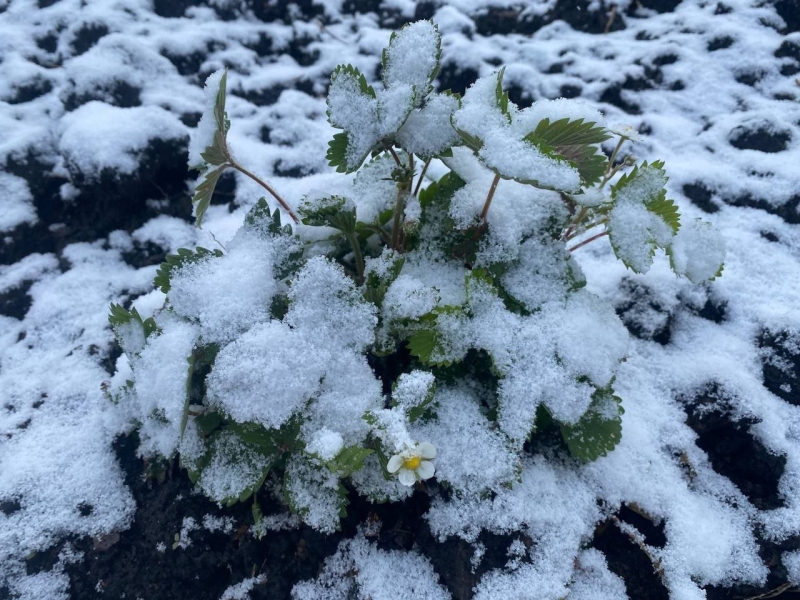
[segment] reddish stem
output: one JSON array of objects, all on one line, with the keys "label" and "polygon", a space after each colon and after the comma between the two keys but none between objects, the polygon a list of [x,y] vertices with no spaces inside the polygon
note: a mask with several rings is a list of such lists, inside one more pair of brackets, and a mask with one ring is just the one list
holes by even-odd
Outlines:
[{"label": "reddish stem", "polygon": [[570,252],[572,252],[590,243],[595,240],[609,234],[605,231],[595,235],[572,247],[567,250]]}]

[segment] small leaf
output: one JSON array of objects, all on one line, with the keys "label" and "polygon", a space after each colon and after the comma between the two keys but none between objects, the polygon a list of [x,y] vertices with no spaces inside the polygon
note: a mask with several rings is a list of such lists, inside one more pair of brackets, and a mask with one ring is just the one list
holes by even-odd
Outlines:
[{"label": "small leaf", "polygon": [[334,134],[333,138],[328,144],[328,150],[326,156],[329,166],[335,167],[337,172],[342,173],[348,172],[347,153],[347,149],[349,142],[347,131]]},{"label": "small leaf", "polygon": [[497,80],[495,92],[498,107],[510,123],[512,119],[508,108],[509,102],[508,93],[503,90],[503,80],[505,68],[504,66],[497,74]]},{"label": "small leaf", "polygon": [[209,412],[193,417],[198,428],[203,435],[208,436],[220,426],[223,422],[222,416],[218,412],[215,411]]},{"label": "small leaf", "polygon": [[582,119],[572,120],[565,118],[552,122],[548,119],[544,119],[538,123],[536,129],[523,138],[528,142],[535,146],[544,153],[555,158],[563,158],[577,168],[584,185],[591,186],[598,182],[605,172],[608,160],[597,145],[611,137],[605,128],[598,126],[592,122],[586,122]]},{"label": "small leaf", "polygon": [[213,257],[220,257],[224,254],[219,250],[211,251],[202,247],[197,247],[195,251],[184,248],[178,249],[177,254],[168,255],[157,271],[154,281],[154,285],[166,294],[170,289],[170,278],[173,270],[181,267],[187,264],[195,263]]},{"label": "small leaf", "polygon": [[354,204],[346,198],[338,196],[331,196],[317,199],[305,199],[299,208],[298,212],[304,224],[312,226],[328,226],[347,234],[356,233],[356,209]]},{"label": "small leaf", "polygon": [[196,205],[195,209],[196,217],[196,225],[201,228],[203,217],[211,201],[215,188],[220,177],[228,165],[223,163],[223,165],[204,174],[203,179],[196,187],[192,202]]},{"label": "small leaf", "polygon": [[[431,21],[418,21],[404,25],[399,31],[392,33],[388,47],[382,51],[382,76],[386,88],[398,85],[412,85],[416,89],[417,105],[433,90],[431,84],[438,73],[441,54],[441,36],[436,25]],[[394,67],[400,62],[399,68]]]},{"label": "small leaf", "polygon": [[194,350],[187,359],[188,365],[188,369],[186,379],[184,404],[180,426],[180,438],[182,441],[188,422],[189,412],[191,397],[192,381],[196,363],[197,357]]},{"label": "small leaf", "polygon": [[341,450],[339,454],[328,465],[332,472],[336,473],[341,477],[346,477],[359,470],[363,467],[364,460],[375,451],[357,446],[351,446]]},{"label": "small leaf", "polygon": [[666,198],[666,190],[662,190],[662,193],[655,199],[645,203],[647,210],[659,216],[671,227],[673,234],[677,234],[680,228],[680,214],[674,201]]},{"label": "small leaf", "polygon": [[620,398],[614,395],[610,387],[595,391],[592,403],[587,411],[575,425],[560,425],[561,433],[572,455],[581,461],[590,462],[611,452],[617,445],[621,439],[622,431],[622,423],[621,416],[624,412]]}]

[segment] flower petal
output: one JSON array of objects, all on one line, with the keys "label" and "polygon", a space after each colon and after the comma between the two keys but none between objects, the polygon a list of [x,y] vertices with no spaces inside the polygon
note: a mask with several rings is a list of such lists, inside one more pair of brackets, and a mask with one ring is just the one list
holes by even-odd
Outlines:
[{"label": "flower petal", "polygon": [[395,473],[399,470],[403,463],[403,458],[399,455],[393,455],[388,462],[387,469],[389,473]]},{"label": "flower petal", "polygon": [[400,469],[399,474],[399,480],[403,485],[408,486],[413,486],[416,482],[416,476],[414,472],[408,469]]},{"label": "flower petal", "polygon": [[437,451],[434,445],[429,442],[422,442],[416,447],[420,457],[427,459],[435,458]]},{"label": "flower petal", "polygon": [[416,471],[417,475],[423,480],[433,477],[435,470],[434,464],[432,462],[423,460],[418,467]]}]

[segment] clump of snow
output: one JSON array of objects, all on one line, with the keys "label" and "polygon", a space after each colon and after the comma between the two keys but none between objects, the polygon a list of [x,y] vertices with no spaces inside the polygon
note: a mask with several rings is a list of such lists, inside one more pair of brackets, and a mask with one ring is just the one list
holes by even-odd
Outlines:
[{"label": "clump of snow", "polygon": [[458,101],[455,96],[443,94],[431,94],[422,109],[411,113],[404,125],[397,134],[397,140],[405,150],[423,158],[428,158],[436,156],[452,146],[461,139],[451,123],[451,117],[458,107]]},{"label": "clump of snow", "polygon": [[227,588],[219,600],[246,600],[251,597],[250,594],[257,586],[261,585],[267,581],[266,576],[262,575],[258,575],[244,580]]},{"label": "clump of snow", "polygon": [[[255,421],[269,428],[278,428],[309,400],[319,388],[320,381],[325,372],[325,357],[303,333],[277,321],[271,321],[255,326],[220,350],[207,381],[209,398],[212,404],[239,422]],[[306,360],[311,355],[316,356],[318,360]]]},{"label": "clump of snow", "polygon": [[429,21],[417,21],[406,26],[394,34],[384,55],[385,64],[383,74],[383,78],[387,88],[398,85],[406,84],[414,87],[418,102],[428,94],[431,86],[431,78],[438,64],[438,49],[440,38],[435,26]]},{"label": "clump of snow", "polygon": [[685,275],[692,283],[697,283],[714,278],[725,260],[726,248],[724,238],[713,228],[711,224],[700,219],[697,219],[682,223],[680,228],[672,243],[670,250],[670,257],[677,273]]},{"label": "clump of snow", "polygon": [[148,343],[131,362],[135,372],[135,417],[142,423],[140,431],[141,441],[139,452],[146,456],[156,455],[172,456],[177,448],[180,438],[180,425],[187,397],[187,381],[189,370],[188,359],[198,339],[198,329],[191,324],[174,318],[169,318],[160,322],[161,333],[148,339]]},{"label": "clump of snow", "polygon": [[185,126],[171,113],[161,108],[153,106],[128,108],[118,108],[99,101],[92,101],[63,117],[61,124],[62,128],[59,149],[69,170],[90,181],[99,179],[103,172],[110,174],[132,174],[138,169],[141,155],[153,141],[157,139],[183,142],[188,136]]},{"label": "clump of snow", "polygon": [[222,342],[231,340],[254,325],[269,320],[269,307],[273,296],[280,288],[274,277],[274,267],[281,257],[281,247],[286,245],[281,238],[275,239],[244,231],[230,243],[223,257],[189,262],[173,270],[171,274],[169,295],[170,305],[177,314],[199,322],[204,339],[208,342]]},{"label": "clump of snow", "polygon": [[344,443],[342,436],[337,432],[322,428],[313,434],[306,448],[307,453],[319,456],[324,461],[329,461],[334,459],[338,453],[342,450]]},{"label": "clump of snow", "polygon": [[27,182],[21,178],[5,172],[0,172],[0,195],[4,200],[4,208],[0,216],[0,233],[11,231],[23,223],[35,224],[37,220],[37,215],[30,189]]},{"label": "clump of snow", "polygon": [[352,539],[343,541],[335,554],[327,559],[322,571],[316,580],[295,585],[292,591],[292,600],[345,600],[352,597],[361,600],[415,600],[421,598],[428,600],[448,600],[451,596],[438,581],[438,577],[427,559],[415,552],[383,551],[360,535]]}]

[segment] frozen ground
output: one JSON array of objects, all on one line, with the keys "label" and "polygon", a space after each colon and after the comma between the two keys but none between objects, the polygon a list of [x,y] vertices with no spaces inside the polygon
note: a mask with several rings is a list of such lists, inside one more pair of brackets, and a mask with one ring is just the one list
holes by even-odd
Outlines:
[{"label": "frozen ground", "polygon": [[[604,241],[576,252],[594,292],[612,301],[634,338],[615,386],[625,405],[622,444],[610,455],[576,472],[531,460],[522,485],[473,518],[474,529],[446,529],[457,506],[434,504],[429,516],[433,531],[476,540],[479,528],[524,530],[537,545],[509,548],[509,558],[481,578],[475,593],[480,598],[626,598],[625,588],[596,549],[587,548],[601,519],[619,509],[654,520],[665,539],[659,543],[621,523],[649,552],[672,599],[716,598],[728,586],[800,584],[800,198],[800,7],[795,0],[619,4],[609,24],[610,7],[598,2],[463,0],[447,3],[306,1],[289,5],[266,1],[0,0],[0,272],[0,598],[70,598],[69,567],[82,558],[69,541],[94,538],[96,548],[130,526],[137,507],[111,444],[127,426],[102,393],[117,356],[106,315],[110,302],[133,302],[144,316],[159,308],[164,297],[151,286],[158,262],[176,248],[229,240],[260,193],[247,179],[225,179],[200,232],[190,223],[185,150],[203,106],[200,82],[218,67],[229,66],[231,143],[244,165],[265,176],[294,204],[309,190],[337,184],[323,157],[333,131],[326,122],[324,97],[328,75],[337,64],[348,61],[376,80],[379,54],[392,28],[415,17],[434,17],[444,35],[441,87],[458,90],[505,64],[511,98],[522,106],[540,98],[580,96],[596,105],[610,122],[636,127],[643,135],[628,150],[640,158],[666,160],[671,194],[686,217],[704,216],[723,232],[729,244],[724,277],[702,288],[674,278],[662,257],[645,277],[625,272]],[[395,598],[415,577],[390,577],[391,572],[417,573],[418,597],[449,597],[422,554],[395,555],[375,548],[362,534],[341,546],[319,580],[356,570],[367,573],[355,583],[371,598]],[[225,598],[255,597],[264,581],[241,577]],[[44,570],[31,567],[31,557],[57,547],[57,558]],[[164,533],[165,556],[182,551],[170,531]],[[320,589],[307,582],[296,591],[304,599]],[[184,542],[200,524],[185,522]]]}]

